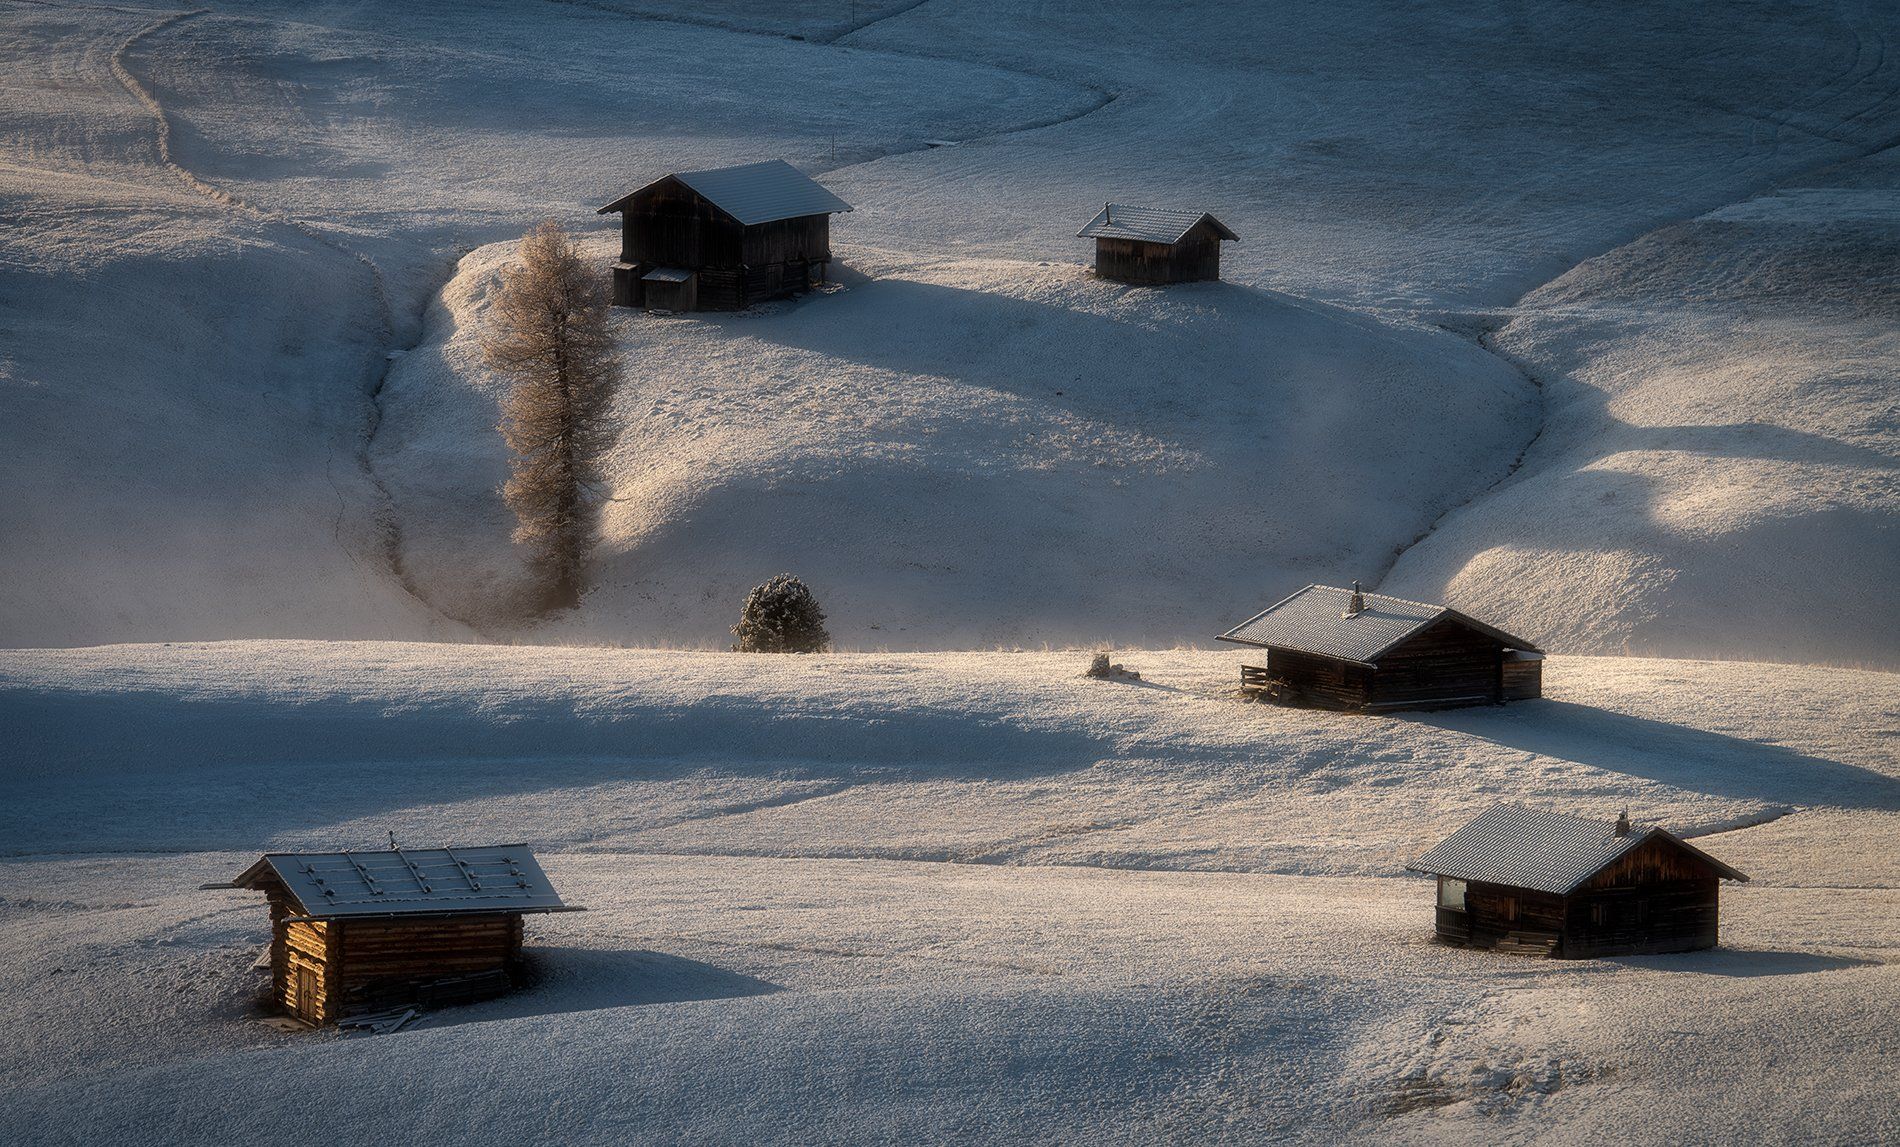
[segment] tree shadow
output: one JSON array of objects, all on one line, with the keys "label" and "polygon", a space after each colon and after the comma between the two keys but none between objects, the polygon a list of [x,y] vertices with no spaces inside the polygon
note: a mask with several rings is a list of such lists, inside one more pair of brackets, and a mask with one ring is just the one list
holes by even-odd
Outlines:
[{"label": "tree shadow", "polygon": [[1788,748],[1575,703],[1549,699],[1499,708],[1478,708],[1408,716],[1407,720],[1476,737],[1506,747],[1654,781],[1713,796],[1790,804],[1828,804],[1852,809],[1900,810],[1900,779],[1854,765],[1804,754]]},{"label": "tree shadow", "polygon": [[1619,957],[1605,961],[1639,969],[1739,978],[1808,974],[1879,965],[1882,961],[1863,958],[1836,956],[1813,952],[1767,950],[1747,950],[1722,947],[1703,951],[1663,955]]}]

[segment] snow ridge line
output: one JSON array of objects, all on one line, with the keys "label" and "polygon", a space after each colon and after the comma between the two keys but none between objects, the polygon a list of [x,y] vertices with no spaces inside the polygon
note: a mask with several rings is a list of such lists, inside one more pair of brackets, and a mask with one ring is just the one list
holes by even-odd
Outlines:
[{"label": "snow ridge line", "polygon": [[[429,600],[404,566],[402,536],[393,496],[374,467],[371,449],[382,419],[382,392],[393,364],[389,354],[395,341],[394,309],[382,269],[373,259],[310,223],[281,211],[260,207],[204,179],[177,161],[171,148],[172,126],[168,112],[152,91],[132,72],[127,58],[140,42],[187,20],[212,13],[212,9],[200,8],[172,13],[134,32],[114,51],[109,64],[120,84],[152,117],[156,125],[156,151],[159,164],[195,192],[217,204],[260,221],[289,227],[312,241],[358,262],[368,272],[381,326],[375,342],[382,362],[364,391],[367,404],[355,454],[357,466],[376,493],[377,505],[372,516],[379,538],[382,561],[400,589],[435,616],[476,629],[468,620],[451,616]],[[349,503],[326,463],[326,478],[338,496],[339,506],[332,534],[342,544],[342,523]],[[349,544],[341,546],[354,564],[357,558]]]},{"label": "snow ridge line", "polygon": [[[951,141],[959,145],[1000,138],[1070,123],[1099,111],[1118,100],[1121,94],[1087,82],[1054,76],[1015,66],[950,55],[889,48],[860,48],[839,43],[844,38],[917,9],[930,0],[918,0],[901,8],[822,36],[777,33],[708,18],[695,18],[678,14],[664,14],[621,7],[607,0],[546,0],[554,4],[616,16],[628,20],[693,27],[776,40],[790,40],[820,47],[837,47],[904,59],[927,60],[987,68],[1093,92],[1095,99],[1089,106],[1048,119]],[[808,174],[825,175],[932,148],[929,144],[887,151],[866,158],[808,170]]]},{"label": "snow ridge line", "polygon": [[849,25],[834,33],[812,42],[830,45],[882,22],[905,15],[929,2],[929,0],[912,0],[914,1],[892,11],[870,17],[853,25]]}]

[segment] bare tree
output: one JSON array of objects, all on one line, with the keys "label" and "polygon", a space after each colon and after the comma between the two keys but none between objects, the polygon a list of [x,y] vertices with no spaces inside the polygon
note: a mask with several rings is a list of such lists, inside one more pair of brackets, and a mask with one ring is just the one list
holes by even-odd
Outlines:
[{"label": "bare tree", "polygon": [[493,313],[493,332],[483,344],[488,363],[512,379],[500,427],[513,454],[510,476],[502,491],[517,519],[514,541],[527,546],[546,592],[542,610],[578,606],[585,560],[595,541],[591,494],[598,488],[600,456],[613,439],[607,409],[620,374],[608,328],[608,298],[603,278],[589,270],[570,235],[554,220],[546,220],[525,236],[520,245],[521,263],[505,272]]}]

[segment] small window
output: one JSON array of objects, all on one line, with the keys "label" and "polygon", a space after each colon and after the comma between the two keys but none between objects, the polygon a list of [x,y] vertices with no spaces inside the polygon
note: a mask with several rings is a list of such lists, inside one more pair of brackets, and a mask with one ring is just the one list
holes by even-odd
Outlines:
[{"label": "small window", "polygon": [[1462,911],[1465,907],[1466,882],[1461,880],[1441,878],[1439,884],[1439,907]]},{"label": "small window", "polygon": [[1607,921],[1607,905],[1600,903],[1591,904],[1590,921],[1593,925],[1604,925]]}]

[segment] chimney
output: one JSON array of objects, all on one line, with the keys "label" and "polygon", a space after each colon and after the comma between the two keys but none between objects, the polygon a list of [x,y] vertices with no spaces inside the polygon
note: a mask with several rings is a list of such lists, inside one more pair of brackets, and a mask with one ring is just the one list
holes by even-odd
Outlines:
[{"label": "chimney", "polygon": [[1104,212],[1104,220],[1105,224],[1112,224],[1112,202],[1105,201]]},{"label": "chimney", "polygon": [[1342,614],[1342,618],[1351,618],[1357,616],[1365,611],[1365,604],[1359,581],[1355,579],[1352,585],[1352,592],[1346,609]]},{"label": "chimney", "polygon": [[1629,835],[1632,827],[1626,809],[1619,816],[1615,828],[1615,836],[1622,837]]}]

